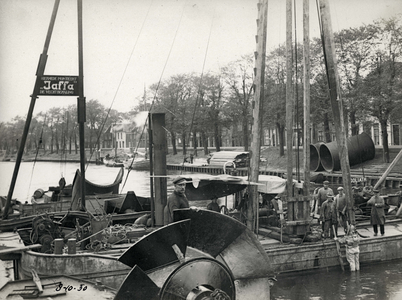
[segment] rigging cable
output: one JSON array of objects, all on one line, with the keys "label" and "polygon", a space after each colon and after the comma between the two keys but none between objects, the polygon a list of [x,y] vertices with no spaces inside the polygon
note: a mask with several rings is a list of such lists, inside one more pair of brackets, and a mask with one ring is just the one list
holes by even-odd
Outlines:
[{"label": "rigging cable", "polygon": [[328,91],[328,97],[330,92],[329,84],[330,80],[329,76],[327,58],[326,53],[324,49],[325,49],[325,46],[324,35],[321,20],[321,14],[320,12],[318,0],[316,0],[317,12],[319,25],[320,31],[321,40],[323,48],[323,55],[326,72],[327,81]]},{"label": "rigging cable", "polygon": [[[176,39],[177,35],[179,29],[183,18],[184,12],[185,7],[186,7],[187,0],[186,1],[183,7],[183,8],[178,25],[176,29],[174,37],[167,57],[159,79],[151,105],[149,111],[151,111],[155,102],[160,85],[166,68],[168,62]],[[129,172],[130,174],[130,168],[127,174],[121,190],[123,190],[128,178]],[[144,132],[145,128],[147,124],[147,120],[143,127],[143,129],[141,135],[141,139]],[[172,113],[169,109],[168,111]]]},{"label": "rigging cable", "polygon": [[[129,63],[133,55],[134,51],[135,50],[140,36],[143,30],[146,19],[147,20],[149,13],[151,6],[152,8],[153,1],[152,1],[150,6],[149,7],[146,15],[141,26],[140,31],[138,35],[126,65],[122,75],[110,106],[108,110],[105,118],[102,123],[97,139],[96,144],[99,144],[100,137],[105,125],[108,118],[114,102],[116,98],[126,72],[128,68]],[[91,160],[93,153],[91,153],[90,157],[87,163],[86,167],[86,171],[87,169]]]},{"label": "rigging cable", "polygon": [[36,151],[35,157],[33,163],[30,179],[27,191],[27,199],[29,199],[29,193],[32,181],[34,170],[36,163],[39,150],[42,143],[44,127],[46,122],[47,114],[45,114],[45,116],[44,120],[42,124],[42,127],[39,142]]},{"label": "rigging cable", "polygon": [[[213,25],[215,17],[216,5],[215,5],[210,28],[207,44],[205,53],[204,58],[200,80],[198,88],[197,95],[195,103],[191,121],[189,132],[189,138],[191,135],[194,122],[195,115],[198,105],[199,100],[199,96],[201,92],[201,89],[204,72],[206,60],[208,52],[210,41]],[[194,143],[194,147],[196,147],[196,136],[194,136],[193,139]],[[181,170],[181,175],[183,171],[183,167]],[[184,158],[183,160],[182,167],[184,164]],[[219,85],[220,83],[220,75],[219,77]]]}]

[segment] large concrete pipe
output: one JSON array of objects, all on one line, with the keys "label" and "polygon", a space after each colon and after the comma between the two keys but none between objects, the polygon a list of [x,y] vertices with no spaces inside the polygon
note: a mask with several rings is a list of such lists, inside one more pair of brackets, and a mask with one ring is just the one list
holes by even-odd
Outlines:
[{"label": "large concrete pipe", "polygon": [[[365,161],[373,159],[375,156],[375,147],[373,142],[370,136],[366,133],[361,133],[361,134],[348,138],[347,142],[349,161],[350,166],[361,163]],[[322,165],[327,172],[335,171],[340,170],[340,160],[339,155],[338,146],[336,141],[326,144],[321,144],[319,152]]]},{"label": "large concrete pipe", "polygon": [[321,142],[318,142],[320,143],[312,144],[310,146],[310,171],[323,171],[324,169],[321,162],[319,150],[321,145],[325,143]]}]

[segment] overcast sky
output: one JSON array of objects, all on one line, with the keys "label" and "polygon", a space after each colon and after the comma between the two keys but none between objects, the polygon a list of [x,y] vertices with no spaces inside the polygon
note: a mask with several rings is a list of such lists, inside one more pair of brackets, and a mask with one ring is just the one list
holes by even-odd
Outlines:
[{"label": "overcast sky", "polygon": [[[137,104],[145,87],[176,74],[195,72],[201,74],[205,60],[204,72],[215,71],[229,62],[255,51],[257,0],[83,0],[84,60],[84,93],[87,100],[96,99],[106,106],[121,111],[128,111]],[[55,0],[0,0],[0,121],[9,121],[16,116],[25,116],[29,107],[39,56],[42,52]],[[77,11],[76,0],[61,0],[49,51],[45,75],[78,75]],[[381,18],[388,18],[402,13],[402,0],[330,0],[333,31],[360,26]],[[272,48],[285,41],[285,0],[268,0],[268,48]],[[53,107],[64,107],[76,103],[76,97],[42,97],[36,100],[35,114]],[[311,37],[316,37],[319,33],[316,2],[310,0]],[[298,0],[296,10],[298,41],[302,43],[302,0]]]}]

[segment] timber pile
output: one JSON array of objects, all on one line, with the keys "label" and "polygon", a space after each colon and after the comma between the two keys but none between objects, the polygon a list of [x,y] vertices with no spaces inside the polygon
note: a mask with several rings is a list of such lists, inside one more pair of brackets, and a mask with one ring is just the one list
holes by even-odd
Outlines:
[{"label": "timber pile", "polygon": [[307,233],[305,236],[301,237],[285,234],[287,233],[282,233],[282,237],[281,234],[281,230],[280,228],[263,225],[259,228],[259,233],[263,236],[272,238],[283,242],[284,243],[297,244],[301,244],[304,242],[316,242],[320,239],[320,235],[315,233]]}]

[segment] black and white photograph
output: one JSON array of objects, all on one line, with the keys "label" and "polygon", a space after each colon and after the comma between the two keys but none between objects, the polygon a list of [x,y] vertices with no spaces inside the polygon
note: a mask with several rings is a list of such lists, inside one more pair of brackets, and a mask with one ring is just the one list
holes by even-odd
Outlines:
[{"label": "black and white photograph", "polygon": [[402,300],[402,1],[394,0],[0,0],[0,299],[17,300],[36,298],[50,300],[320,300],[359,299]]}]

